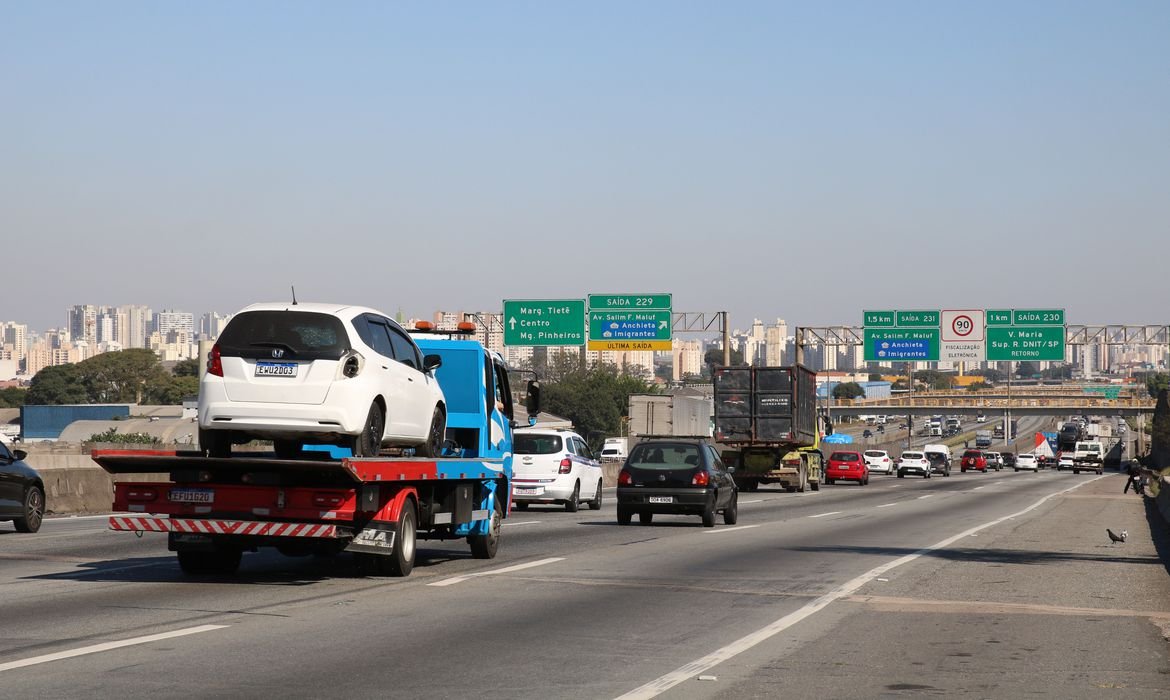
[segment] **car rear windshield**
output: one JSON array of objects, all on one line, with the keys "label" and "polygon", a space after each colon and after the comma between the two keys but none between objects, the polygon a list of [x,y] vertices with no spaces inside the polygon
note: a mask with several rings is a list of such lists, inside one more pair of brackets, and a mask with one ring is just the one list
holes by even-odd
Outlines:
[{"label": "car rear windshield", "polygon": [[880,451],[876,451],[870,450],[872,451],[866,451],[864,454],[869,457],[878,457],[878,458],[887,456],[885,452]]},{"label": "car rear windshield", "polygon": [[628,465],[643,469],[690,469],[700,464],[699,446],[688,444],[645,444],[635,447],[629,458]]},{"label": "car rear windshield", "polygon": [[969,450],[964,453],[963,457],[980,457],[984,454],[982,452],[975,450]]},{"label": "car rear windshield", "polygon": [[349,348],[349,340],[341,319],[327,314],[312,312],[266,310],[242,312],[233,317],[217,341],[221,355],[259,359],[339,359]]},{"label": "car rear windshield", "polygon": [[902,452],[902,460],[917,460],[924,459],[923,453],[919,452]]},{"label": "car rear windshield", "polygon": [[858,461],[858,456],[856,453],[836,452],[831,455],[830,459],[831,461],[846,462],[854,462]]},{"label": "car rear windshield", "polygon": [[555,435],[514,434],[514,454],[521,454],[538,455],[553,454],[562,451],[562,440],[560,436]]}]

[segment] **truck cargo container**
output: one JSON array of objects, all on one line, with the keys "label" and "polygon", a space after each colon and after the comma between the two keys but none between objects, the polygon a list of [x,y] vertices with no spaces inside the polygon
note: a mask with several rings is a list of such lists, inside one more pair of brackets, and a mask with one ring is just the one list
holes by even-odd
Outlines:
[{"label": "truck cargo container", "polygon": [[631,394],[628,399],[629,417],[629,431],[631,437],[709,437],[711,433],[712,400],[702,396],[685,395]]}]

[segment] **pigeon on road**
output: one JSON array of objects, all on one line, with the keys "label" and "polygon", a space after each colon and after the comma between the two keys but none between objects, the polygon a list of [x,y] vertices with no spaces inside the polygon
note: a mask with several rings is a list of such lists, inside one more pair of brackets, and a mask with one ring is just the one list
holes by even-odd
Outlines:
[{"label": "pigeon on road", "polygon": [[1123,543],[1126,541],[1128,534],[1127,530],[1123,530],[1120,535],[1116,534],[1112,530],[1107,528],[1107,533],[1112,543]]}]

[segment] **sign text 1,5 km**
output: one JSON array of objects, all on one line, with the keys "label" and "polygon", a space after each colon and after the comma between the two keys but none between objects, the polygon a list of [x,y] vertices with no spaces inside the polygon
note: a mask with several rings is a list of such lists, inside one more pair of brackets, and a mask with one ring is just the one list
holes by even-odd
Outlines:
[{"label": "sign text 1,5 km", "polygon": [[588,307],[590,311],[619,310],[663,310],[670,311],[672,307],[672,295],[668,293],[664,294],[588,294]]},{"label": "sign text 1,5 km", "polygon": [[504,344],[510,346],[579,346],[585,343],[585,303],[583,299],[562,299],[558,300],[503,300]]}]

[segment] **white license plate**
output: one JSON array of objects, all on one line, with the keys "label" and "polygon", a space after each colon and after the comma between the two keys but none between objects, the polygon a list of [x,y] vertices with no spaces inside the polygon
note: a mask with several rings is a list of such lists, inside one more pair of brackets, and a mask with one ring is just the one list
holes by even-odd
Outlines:
[{"label": "white license plate", "polygon": [[176,489],[171,489],[168,494],[168,500],[172,502],[189,503],[214,503],[214,490],[210,489],[194,488],[178,488]]},{"label": "white license plate", "polygon": [[537,495],[541,490],[537,487],[526,488],[522,487],[516,487],[513,491],[514,495]]},{"label": "white license plate", "polygon": [[664,504],[668,504],[673,502],[673,497],[667,496],[651,496],[647,498],[649,503]]},{"label": "white license plate", "polygon": [[297,376],[298,363],[287,363],[267,362],[261,361],[256,363],[255,372],[255,376],[270,376],[293,377]]}]

